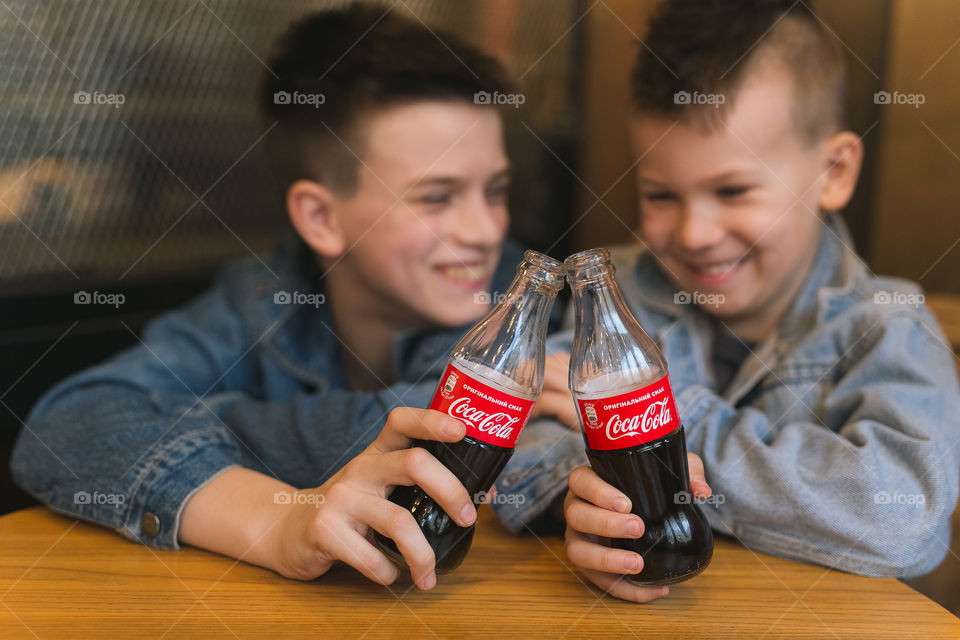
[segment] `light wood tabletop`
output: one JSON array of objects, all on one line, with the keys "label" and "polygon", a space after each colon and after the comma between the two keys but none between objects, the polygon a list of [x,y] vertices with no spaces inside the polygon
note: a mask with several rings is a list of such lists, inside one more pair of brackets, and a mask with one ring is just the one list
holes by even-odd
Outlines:
[{"label": "light wood tabletop", "polygon": [[698,578],[672,587],[669,596],[643,606],[619,601],[585,584],[568,564],[559,537],[515,536],[504,530],[485,506],[471,553],[456,572],[442,577],[432,592],[419,592],[405,579],[387,588],[373,584],[348,567],[339,566],[313,583],[287,580],[271,572],[199,550],[157,551],[128,541],[109,530],[60,516],[38,507],[0,517],[0,638],[224,638],[271,637],[371,638],[388,637],[548,637],[731,638],[777,637],[960,638],[960,619],[897,580],[860,577],[750,551],[727,539],[718,540],[711,565]]}]

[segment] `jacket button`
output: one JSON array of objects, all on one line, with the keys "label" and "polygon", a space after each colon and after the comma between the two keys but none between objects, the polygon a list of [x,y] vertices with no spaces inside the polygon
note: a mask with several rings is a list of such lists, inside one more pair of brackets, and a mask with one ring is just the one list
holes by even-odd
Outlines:
[{"label": "jacket button", "polygon": [[141,517],[141,529],[144,535],[152,538],[158,535],[160,528],[160,522],[158,516],[152,513],[148,512]]}]

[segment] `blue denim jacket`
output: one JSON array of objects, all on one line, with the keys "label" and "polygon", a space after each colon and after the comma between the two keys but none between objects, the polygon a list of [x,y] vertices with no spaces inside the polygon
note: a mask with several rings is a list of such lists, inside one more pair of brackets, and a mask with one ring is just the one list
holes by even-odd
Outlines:
[{"label": "blue denim jacket", "polygon": [[[710,362],[712,333],[711,319],[695,305],[674,303],[676,291],[651,258],[634,245],[613,250],[620,288],[634,315],[664,351],[689,450],[700,455],[716,497],[702,505],[712,526],[751,547],[783,556],[865,575],[908,577],[931,571],[947,553],[950,536],[950,516],[957,502],[960,456],[960,394],[952,354],[934,318],[918,299],[919,289],[909,281],[871,276],[853,251],[839,215],[828,216],[813,269],[775,335],[754,347],[723,394],[717,393]],[[540,420],[524,429],[516,453],[497,484],[499,490],[524,497],[494,505],[502,522],[519,531],[564,490],[569,471],[586,462],[581,434],[552,421]],[[570,332],[552,337],[552,350],[570,350]]]},{"label": "blue denim jacket", "polygon": [[[142,343],[65,380],[44,395],[31,412],[15,446],[11,464],[15,482],[55,510],[111,527],[128,537],[161,548],[178,549],[179,517],[190,496],[223,470],[239,464],[299,487],[319,486],[377,436],[390,410],[400,405],[427,407],[452,348],[468,328],[412,332],[398,336],[394,343],[395,383],[377,392],[354,392],[348,387],[338,355],[340,349],[327,304],[313,304],[323,300],[313,256],[297,235],[288,235],[265,265],[252,259],[228,265],[213,289],[182,309],[161,316],[145,328]],[[523,256],[518,247],[508,243],[493,278],[493,291],[506,291]]]}]

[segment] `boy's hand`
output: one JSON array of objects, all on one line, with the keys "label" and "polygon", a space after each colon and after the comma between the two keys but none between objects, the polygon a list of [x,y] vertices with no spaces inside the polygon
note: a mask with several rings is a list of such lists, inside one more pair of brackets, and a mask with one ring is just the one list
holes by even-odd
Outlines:
[{"label": "boy's hand", "polygon": [[[643,559],[638,553],[610,547],[610,538],[638,538],[643,535],[644,527],[642,520],[631,512],[630,500],[623,493],[604,481],[588,466],[582,466],[571,472],[568,481],[569,488],[564,506],[566,524],[565,546],[568,557],[593,584],[616,597],[637,602],[647,602],[666,595],[669,591],[668,587],[640,587],[623,580],[623,574],[637,574],[643,569]],[[706,498],[713,492],[705,481],[703,463],[697,455],[688,453],[691,488],[696,497]]]},{"label": "boy's hand", "polygon": [[386,498],[396,485],[419,485],[461,526],[473,525],[477,516],[472,500],[460,482],[444,465],[422,448],[409,448],[413,439],[456,442],[463,438],[466,429],[461,422],[436,411],[403,407],[392,410],[384,428],[374,442],[320,487],[304,492],[308,497],[292,501],[280,524],[271,534],[276,563],[272,568],[288,578],[312,579],[324,573],[338,560],[353,566],[370,579],[381,584],[390,584],[399,576],[399,569],[370,542],[373,529],[392,539],[409,565],[413,579],[420,589],[431,589],[436,583],[434,553],[411,514]]},{"label": "boy's hand", "polygon": [[568,387],[569,354],[560,352],[547,356],[545,361],[543,386],[541,394],[531,411],[531,418],[547,416],[554,417],[562,423],[574,430],[579,430],[580,426],[575,403]]}]

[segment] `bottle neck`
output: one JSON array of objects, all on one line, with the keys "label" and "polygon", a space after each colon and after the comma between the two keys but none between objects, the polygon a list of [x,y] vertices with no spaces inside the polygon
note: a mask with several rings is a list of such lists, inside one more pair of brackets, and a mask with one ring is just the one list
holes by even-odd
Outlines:
[{"label": "bottle neck", "polygon": [[[459,362],[475,373],[517,395],[526,397],[539,394],[542,384],[544,361],[544,345],[550,313],[557,291],[556,283],[540,277],[538,265],[525,265],[502,298],[480,322],[468,332],[451,354],[451,359]],[[553,275],[553,281],[559,277],[562,285],[562,276]]]},{"label": "bottle neck", "polygon": [[581,320],[581,324],[588,319],[595,328],[602,327],[617,334],[627,333],[627,323],[636,323],[623,298],[612,272],[587,280],[577,282],[571,285],[573,301],[576,317]]},{"label": "bottle neck", "polygon": [[577,370],[571,369],[570,381],[571,389],[576,392],[589,393],[594,390],[609,392],[626,390],[653,382],[667,373],[666,364],[656,344],[637,322],[622,296],[614,276],[612,267],[602,268],[591,266],[592,273],[586,278],[583,273],[572,271],[570,277],[576,322],[572,358],[578,365]]}]

